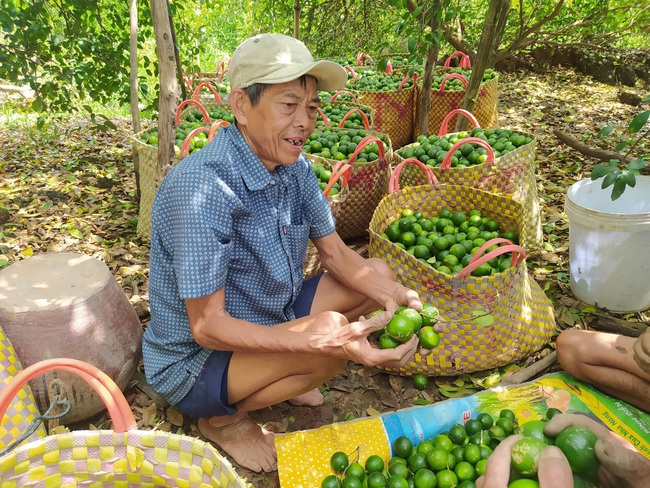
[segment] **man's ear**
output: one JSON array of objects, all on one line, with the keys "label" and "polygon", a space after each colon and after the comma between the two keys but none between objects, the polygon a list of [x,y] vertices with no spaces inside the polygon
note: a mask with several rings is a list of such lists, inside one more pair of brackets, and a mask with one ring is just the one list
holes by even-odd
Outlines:
[{"label": "man's ear", "polygon": [[247,116],[251,107],[249,98],[242,89],[234,89],[227,98],[234,116],[238,124],[243,125],[247,125]]}]

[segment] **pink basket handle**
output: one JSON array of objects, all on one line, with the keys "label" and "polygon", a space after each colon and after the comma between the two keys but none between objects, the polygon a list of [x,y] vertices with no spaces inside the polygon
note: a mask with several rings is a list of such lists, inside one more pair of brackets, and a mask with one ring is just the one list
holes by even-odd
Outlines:
[{"label": "pink basket handle", "polygon": [[[404,76],[404,77],[400,83],[399,87],[398,85],[398,90],[404,89],[403,88],[404,84],[412,77],[408,74]],[[413,77],[413,82],[415,85],[416,79],[416,74],[414,74]]]},{"label": "pink basket handle", "polygon": [[351,165],[344,161],[339,161],[333,166],[332,174],[325,189],[323,190],[324,196],[329,197],[330,190],[335,183],[343,176],[343,181],[342,185],[343,187],[347,186],[349,180],[352,174],[353,168]]},{"label": "pink basket handle", "polygon": [[361,117],[362,117],[363,125],[366,130],[370,129],[370,124],[368,119],[365,113],[361,110],[357,108],[353,108],[348,111],[341,120],[338,127],[340,128],[344,128],[344,124],[347,119],[352,113],[356,112],[360,113]]},{"label": "pink basket handle", "polygon": [[378,152],[379,158],[385,158],[385,150],[383,141],[375,136],[370,135],[363,138],[358,144],[354,152],[349,158],[348,163],[352,164],[355,162],[358,155],[363,149],[375,141],[378,145]]},{"label": "pink basket handle", "polygon": [[471,61],[468,55],[460,51],[456,51],[450,55],[445,62],[443,68],[449,68],[451,60],[456,56],[460,56],[459,67],[462,68],[471,68]]},{"label": "pink basket handle", "polygon": [[340,90],[336,92],[331,96],[330,101],[336,101],[339,95],[344,94],[349,94],[354,102],[355,103],[359,103],[357,97],[351,92],[347,90]]},{"label": "pink basket handle", "polygon": [[189,155],[189,149],[191,141],[198,133],[204,132],[210,135],[210,130],[206,127],[202,126],[194,129],[189,133],[184,140],[183,144],[181,148],[180,155],[181,157],[185,157]]},{"label": "pink basket handle", "polygon": [[113,422],[114,431],[122,433],[136,428],[136,421],[131,410],[130,406],[119,388],[109,376],[94,366],[85,362],[68,358],[54,358],[37,362],[24,369],[13,377],[0,391],[0,420],[4,417],[10,403],[27,382],[36,377],[56,369],[74,373],[88,383],[103,401]]},{"label": "pink basket handle", "polygon": [[481,139],[474,137],[469,137],[460,140],[451,147],[445,156],[441,164],[440,169],[443,170],[449,169],[451,166],[451,158],[453,157],[453,153],[460,147],[465,144],[470,143],[475,143],[482,147],[486,149],[488,153],[488,157],[486,161],[487,165],[491,164],[495,161],[494,151],[490,145],[485,141]]},{"label": "pink basket handle", "polygon": [[212,123],[208,136],[208,141],[211,141],[214,137],[219,128],[229,126],[230,124],[229,122],[221,119],[217,119]]},{"label": "pink basket handle", "polygon": [[186,106],[190,104],[196,105],[203,115],[204,119],[204,123],[209,125],[211,122],[210,118],[206,110],[203,105],[196,100],[189,99],[180,103],[176,111],[176,116],[175,120],[176,124],[180,124],[181,120],[180,119],[182,109]]},{"label": "pink basket handle", "polygon": [[465,77],[460,74],[456,73],[452,73],[447,75],[446,75],[441,82],[440,87],[440,91],[445,91],[445,89],[446,83],[448,79],[459,79],[462,83],[463,84],[465,89],[467,89],[468,85],[468,81]]},{"label": "pink basket handle", "polygon": [[405,164],[417,164],[424,172],[430,185],[438,185],[438,180],[430,167],[415,158],[407,158],[400,162],[395,168],[391,174],[389,181],[389,187],[388,194],[399,191],[399,177]]},{"label": "pink basket handle", "polygon": [[208,82],[202,82],[193,90],[192,100],[198,101],[201,90],[205,87],[209,88],[209,90],[213,93],[216,103],[222,103],[222,100],[220,96],[213,86]]},{"label": "pink basket handle", "polygon": [[390,59],[388,59],[387,62],[386,68],[385,72],[388,74],[392,74],[393,72],[392,64]]},{"label": "pink basket handle", "polygon": [[363,64],[364,59],[368,60],[371,62],[373,61],[371,57],[361,51],[359,51],[356,58],[356,66],[359,66]]},{"label": "pink basket handle", "polygon": [[331,124],[329,120],[326,115],[320,107],[317,107],[316,110],[317,112],[321,117],[325,126],[331,126]]},{"label": "pink basket handle", "polygon": [[439,132],[438,137],[441,137],[447,134],[448,127],[448,123],[452,116],[457,114],[461,114],[468,118],[474,127],[480,127],[479,123],[472,113],[464,109],[453,109],[446,115],[441,124]]},{"label": "pink basket handle", "polygon": [[343,67],[345,70],[351,73],[354,81],[355,83],[358,79],[358,77],[356,73],[350,66],[347,65]]},{"label": "pink basket handle", "polygon": [[[471,272],[483,264],[505,253],[512,252],[512,260],[511,265],[513,266],[522,262],[526,257],[525,250],[520,246],[514,244],[509,240],[502,238],[494,238],[483,244],[475,254],[468,265],[459,271],[455,278],[463,278],[469,276]],[[500,243],[505,243],[507,244],[484,254],[487,249],[492,246]]]}]

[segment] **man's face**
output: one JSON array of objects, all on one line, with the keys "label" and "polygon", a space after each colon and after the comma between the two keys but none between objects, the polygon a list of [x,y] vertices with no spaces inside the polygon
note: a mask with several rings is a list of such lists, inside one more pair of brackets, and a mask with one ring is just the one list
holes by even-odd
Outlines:
[{"label": "man's face", "polygon": [[242,134],[252,149],[270,171],[280,165],[290,165],[296,162],[305,143],[315,128],[317,109],[320,105],[316,85],[316,80],[308,75],[303,81],[297,80],[281,84],[271,85],[262,95],[258,104],[252,107],[247,99],[244,104],[245,110],[245,116],[242,120],[238,119],[238,126]]}]

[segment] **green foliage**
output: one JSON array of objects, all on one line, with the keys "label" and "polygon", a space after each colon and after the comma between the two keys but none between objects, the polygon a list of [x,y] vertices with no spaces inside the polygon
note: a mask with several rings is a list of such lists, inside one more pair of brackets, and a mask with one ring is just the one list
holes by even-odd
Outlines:
[{"label": "green foliage", "polygon": [[[599,164],[594,167],[591,174],[592,181],[603,177],[601,188],[605,189],[612,186],[611,197],[612,201],[618,199],[623,193],[627,186],[632,187],[636,186],[636,177],[640,175],[640,170],[648,166],[647,160],[650,158],[646,156],[636,158],[625,164],[621,165],[618,159],[613,159],[608,162]],[[650,134],[650,127],[642,132],[650,117],[650,109],[639,113],[630,121],[627,127],[627,134],[631,136],[636,135],[634,138],[629,137],[619,142],[615,148],[618,152],[627,149],[626,155],[629,155],[638,146],[639,142]],[[607,126],[599,131],[599,136],[607,136],[613,133],[616,129],[611,126]],[[650,96],[643,98],[645,102],[650,101]]]}]

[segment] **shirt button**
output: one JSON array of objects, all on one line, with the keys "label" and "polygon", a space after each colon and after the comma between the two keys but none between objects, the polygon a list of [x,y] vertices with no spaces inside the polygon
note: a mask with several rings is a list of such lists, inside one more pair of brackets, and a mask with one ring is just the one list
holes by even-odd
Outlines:
[{"label": "shirt button", "polygon": [[282,228],[284,234],[286,234],[286,226],[283,226],[283,230]]}]

